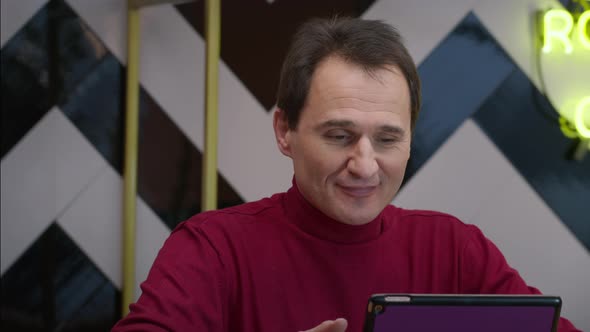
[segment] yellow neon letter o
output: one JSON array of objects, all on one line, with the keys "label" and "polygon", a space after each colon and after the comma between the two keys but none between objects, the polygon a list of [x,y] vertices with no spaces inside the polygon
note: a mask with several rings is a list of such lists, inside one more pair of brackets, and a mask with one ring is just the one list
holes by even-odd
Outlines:
[{"label": "yellow neon letter o", "polygon": [[582,99],[577,105],[575,113],[575,126],[580,135],[586,139],[590,138],[590,127],[586,126],[584,122],[584,111],[590,111],[590,96],[589,96]]},{"label": "yellow neon letter o", "polygon": [[587,29],[586,28],[590,19],[590,10],[589,10],[582,13],[578,20],[577,26],[580,43],[584,46],[584,48],[590,49],[590,39],[587,33]]}]

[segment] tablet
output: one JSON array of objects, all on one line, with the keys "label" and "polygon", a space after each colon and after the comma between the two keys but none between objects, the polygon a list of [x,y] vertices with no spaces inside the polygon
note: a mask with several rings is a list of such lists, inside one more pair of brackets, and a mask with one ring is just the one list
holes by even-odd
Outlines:
[{"label": "tablet", "polygon": [[375,294],[369,299],[368,308],[363,332],[429,332],[433,331],[442,332],[518,332],[556,332],[562,303],[561,298],[556,296],[534,295],[445,295],[420,294]]}]

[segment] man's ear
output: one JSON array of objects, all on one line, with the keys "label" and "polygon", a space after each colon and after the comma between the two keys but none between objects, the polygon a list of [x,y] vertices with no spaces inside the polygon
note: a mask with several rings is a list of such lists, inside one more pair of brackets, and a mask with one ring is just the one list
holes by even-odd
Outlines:
[{"label": "man's ear", "polygon": [[273,126],[278,147],[282,154],[288,157],[291,157],[291,147],[290,143],[291,135],[291,131],[288,124],[287,116],[284,110],[277,108],[273,115]]}]

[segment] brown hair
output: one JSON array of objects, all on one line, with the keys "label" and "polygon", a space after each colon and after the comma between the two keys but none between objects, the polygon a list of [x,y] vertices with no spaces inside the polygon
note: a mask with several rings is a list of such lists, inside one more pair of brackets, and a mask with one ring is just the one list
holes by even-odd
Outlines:
[{"label": "brown hair", "polygon": [[313,73],[320,62],[330,56],[337,56],[353,64],[357,65],[370,74],[377,69],[392,65],[399,68],[407,81],[410,92],[411,108],[411,128],[414,128],[420,106],[420,80],[414,63],[403,43],[401,36],[395,28],[381,21],[355,18],[335,18],[331,19],[313,19],[303,24],[295,34],[282,67],[277,97],[277,106],[286,113],[289,129],[296,129],[300,115],[307,97]]}]

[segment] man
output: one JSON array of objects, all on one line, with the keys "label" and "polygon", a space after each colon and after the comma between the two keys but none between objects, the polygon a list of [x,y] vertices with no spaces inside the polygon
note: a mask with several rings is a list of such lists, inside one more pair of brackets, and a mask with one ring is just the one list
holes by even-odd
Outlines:
[{"label": "man", "polygon": [[[374,293],[400,292],[415,293],[472,293],[539,294],[538,290],[527,286],[515,270],[509,267],[498,249],[474,226],[465,224],[451,216],[437,212],[404,210],[390,205],[401,184],[410,152],[411,135],[420,106],[420,84],[415,66],[396,31],[382,22],[356,19],[310,20],[296,34],[283,66],[273,124],[279,150],[293,160],[294,172],[293,187],[287,192],[232,208],[200,214],[179,225],[163,246],[146,281],[142,285],[143,293],[137,303],[130,306],[130,314],[115,327],[113,331],[299,331],[315,327],[311,331],[361,331],[368,297]],[[562,318],[559,331],[576,331],[572,324]]]}]

